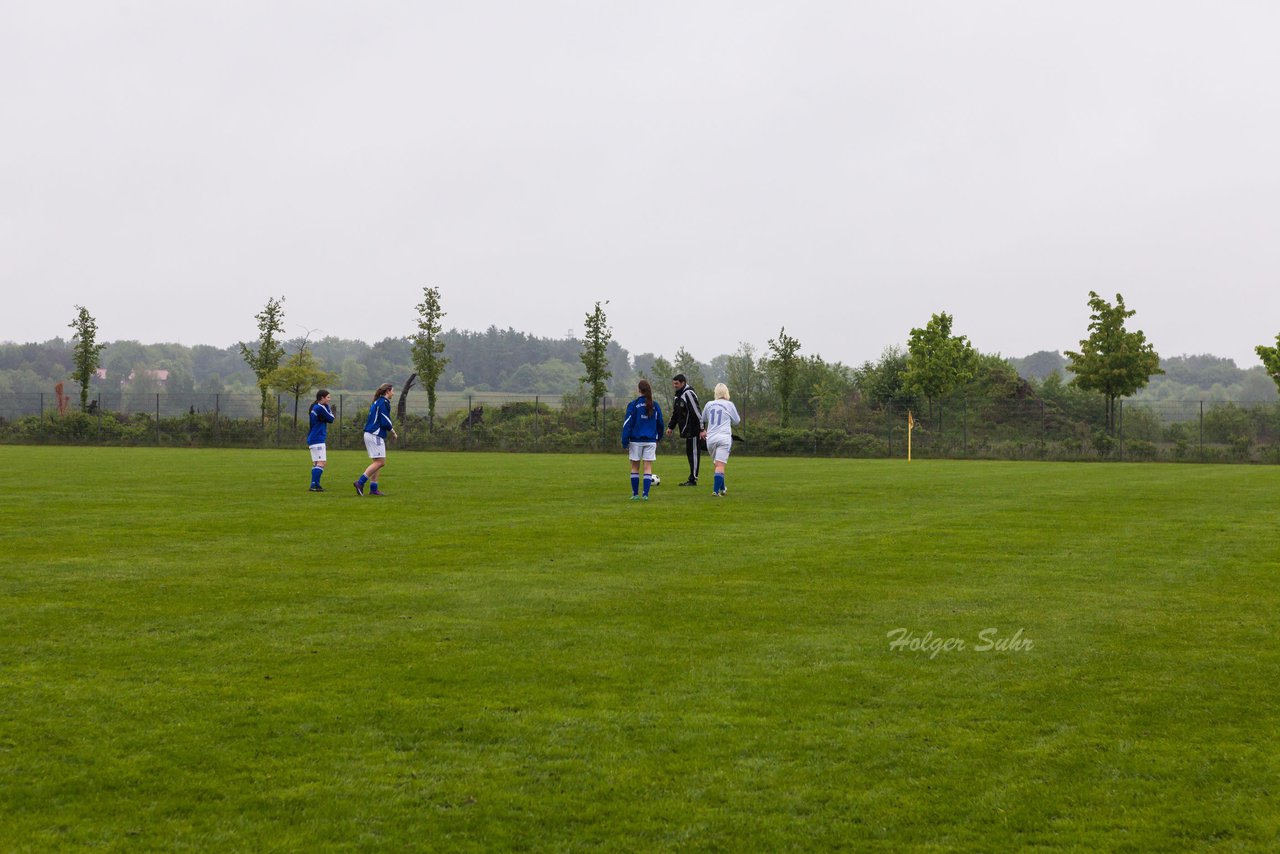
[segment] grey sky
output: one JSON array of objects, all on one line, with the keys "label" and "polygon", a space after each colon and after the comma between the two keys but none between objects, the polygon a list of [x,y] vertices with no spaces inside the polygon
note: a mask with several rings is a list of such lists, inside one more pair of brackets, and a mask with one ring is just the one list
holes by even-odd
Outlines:
[{"label": "grey sky", "polygon": [[291,334],[307,328],[368,341],[409,333],[423,285],[440,287],[449,326],[481,330],[492,324],[549,336],[579,333],[594,300],[606,300],[615,339],[634,353],[686,348],[705,361],[746,341],[762,348],[783,324],[808,353],[857,364],[945,309],[980,350],[1015,355],[1074,346],[1088,325],[1087,292],[1122,293],[1161,355],[1209,352],[1256,365],[1252,349],[1280,333],[1280,97],[1280,5],[1272,2],[954,2],[345,2],[77,2],[0,0],[0,341],[65,337],[77,302],[97,316],[103,338],[226,345],[255,337],[252,316],[271,295],[284,295]]}]

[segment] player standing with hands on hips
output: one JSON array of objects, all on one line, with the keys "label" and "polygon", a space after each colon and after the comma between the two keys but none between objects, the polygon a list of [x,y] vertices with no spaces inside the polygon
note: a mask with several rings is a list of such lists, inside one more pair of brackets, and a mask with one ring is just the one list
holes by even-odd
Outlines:
[{"label": "player standing with hands on hips", "polygon": [[385,465],[386,451],[385,444],[386,436],[397,437],[390,416],[390,400],[394,393],[392,383],[383,383],[378,389],[370,406],[368,417],[364,429],[364,440],[371,462],[362,475],[353,484],[358,495],[363,497],[366,483],[370,485],[370,496],[381,496],[385,494],[379,490],[378,477],[380,469]]},{"label": "player standing with hands on hips", "polygon": [[667,431],[668,435],[678,429],[685,440],[690,472],[688,480],[679,486],[696,486],[699,472],[701,448],[699,444],[699,437],[703,428],[702,416],[697,395],[693,388],[688,385],[685,374],[676,374],[672,381],[674,397],[671,425]]},{"label": "player standing with hands on hips", "polygon": [[306,440],[313,464],[309,492],[324,492],[320,482],[327,460],[326,445],[328,424],[333,423],[335,418],[330,407],[330,392],[325,389],[319,389],[309,414],[310,428]]},{"label": "player standing with hands on hips", "polygon": [[[638,382],[639,396],[628,405],[622,428],[621,439],[623,447],[627,449],[631,463],[631,476],[632,500],[648,500],[652,479],[652,465],[656,455],[656,445],[662,434],[664,424],[661,409],[653,397],[650,383],[643,379]],[[640,469],[642,461],[644,470],[643,485],[643,496],[639,495],[640,481]]]},{"label": "player standing with hands on hips", "polygon": [[726,495],[725,471],[732,444],[732,426],[740,423],[740,416],[731,400],[727,386],[723,382],[715,385],[714,394],[715,399],[703,409],[703,418],[706,428],[701,434],[707,443],[709,453],[713,460],[715,472],[714,476],[713,495],[719,497]]}]

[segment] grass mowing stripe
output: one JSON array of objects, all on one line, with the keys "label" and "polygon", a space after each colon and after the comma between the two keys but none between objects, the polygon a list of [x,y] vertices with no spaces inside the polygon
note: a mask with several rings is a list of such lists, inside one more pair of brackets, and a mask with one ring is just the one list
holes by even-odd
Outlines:
[{"label": "grass mowing stripe", "polygon": [[[1278,599],[1277,469],[1256,467],[815,460],[734,458],[726,500],[676,485],[684,459],[665,453],[656,468],[668,478],[649,502],[631,502],[623,457],[392,453],[383,479],[389,498],[358,499],[348,485],[366,462],[352,451],[332,454],[323,495],[308,494],[305,453],[162,449],[0,448],[8,488],[0,491],[0,618],[0,837],[30,850],[100,847],[336,850],[357,847],[751,848],[1274,847],[1280,839],[1274,810],[1280,659],[1270,632]],[[964,641],[964,650],[891,649],[889,631]],[[1031,649],[978,651],[984,629],[1007,641],[1020,629]]]}]

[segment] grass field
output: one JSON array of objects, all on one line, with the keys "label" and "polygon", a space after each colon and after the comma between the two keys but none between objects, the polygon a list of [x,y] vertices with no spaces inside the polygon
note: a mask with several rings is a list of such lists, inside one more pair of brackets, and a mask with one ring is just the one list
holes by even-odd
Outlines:
[{"label": "grass field", "polygon": [[657,465],[666,480],[649,503],[630,502],[623,456],[391,454],[383,499],[357,499],[348,484],[365,463],[355,452],[334,454],[323,495],[308,494],[306,452],[0,447],[0,846],[7,850],[759,850],[844,848],[858,850],[1260,850],[1280,847],[1280,644],[1280,468],[735,458],[725,500],[677,486],[684,461],[669,453]]}]

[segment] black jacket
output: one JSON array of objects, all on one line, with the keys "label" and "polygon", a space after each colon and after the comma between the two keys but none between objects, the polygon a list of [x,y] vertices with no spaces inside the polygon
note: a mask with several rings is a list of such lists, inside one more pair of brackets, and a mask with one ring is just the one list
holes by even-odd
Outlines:
[{"label": "black jacket", "polygon": [[669,426],[679,431],[680,435],[685,438],[693,438],[698,436],[702,429],[701,409],[697,395],[692,386],[686,385],[675,397]]}]

